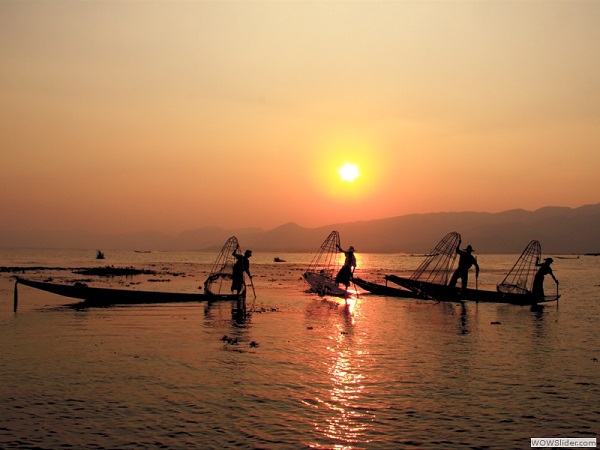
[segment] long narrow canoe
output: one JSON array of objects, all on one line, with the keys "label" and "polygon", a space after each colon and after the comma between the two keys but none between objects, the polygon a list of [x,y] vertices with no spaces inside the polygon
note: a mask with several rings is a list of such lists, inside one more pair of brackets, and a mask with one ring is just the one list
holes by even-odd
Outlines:
[{"label": "long narrow canoe", "polygon": [[15,308],[17,300],[17,285],[20,284],[55,294],[84,301],[84,306],[107,306],[121,304],[141,304],[164,303],[195,302],[225,300],[237,300],[243,298],[243,296],[233,295],[217,295],[198,293],[168,292],[160,291],[148,291],[108,288],[89,287],[82,283],[77,283],[70,285],[29,280],[21,277],[17,277],[15,287]]},{"label": "long narrow canoe", "polygon": [[353,283],[372,294],[382,296],[394,297],[407,298],[423,298],[412,291],[406,289],[402,289],[386,285],[384,285],[372,282],[356,277],[355,276],[352,280]]},{"label": "long narrow canoe", "polygon": [[558,300],[561,295],[547,295],[541,299],[534,296],[530,293],[523,294],[519,293],[507,293],[469,288],[462,290],[457,287],[454,288],[444,285],[419,281],[394,275],[385,275],[386,280],[390,281],[404,288],[439,301],[457,301],[466,300],[482,302],[499,303],[505,303],[519,305],[531,305]]},{"label": "long narrow canoe", "polygon": [[392,282],[421,296],[440,301],[457,301],[468,300],[480,302],[506,303],[520,305],[536,305],[544,302],[559,301],[558,284],[556,295],[536,295],[532,293],[533,289],[532,282],[540,266],[541,254],[541,245],[537,240],[531,240],[512,268],[501,283],[497,285],[497,290],[491,291],[470,288],[464,289],[449,286],[449,276],[453,271],[452,267],[461,241],[461,236],[454,231],[446,235],[412,275],[408,278],[391,275],[386,275],[385,279]]}]

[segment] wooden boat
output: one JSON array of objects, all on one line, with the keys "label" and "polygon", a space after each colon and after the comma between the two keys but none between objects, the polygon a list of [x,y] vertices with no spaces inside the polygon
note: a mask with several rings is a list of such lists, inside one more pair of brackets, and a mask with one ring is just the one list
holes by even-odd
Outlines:
[{"label": "wooden boat", "polygon": [[386,275],[386,279],[403,287],[413,291],[415,295],[421,295],[424,297],[440,301],[470,301],[513,304],[518,305],[531,305],[558,300],[561,295],[548,295],[541,299],[537,299],[530,293],[524,293],[504,292],[487,290],[468,288],[463,290],[457,287],[444,286],[431,283],[414,281],[409,278],[404,278],[393,275]]},{"label": "wooden boat", "polygon": [[372,294],[376,295],[392,297],[409,298],[422,298],[410,290],[398,288],[386,285],[383,285],[368,281],[358,277],[354,277],[353,282],[359,287]]},{"label": "wooden boat", "polygon": [[239,247],[236,237],[232,237],[227,240],[215,262],[209,275],[204,284],[205,289],[204,293],[199,292],[195,293],[155,291],[143,291],[139,290],[92,287],[80,282],[70,285],[41,281],[36,281],[16,276],[14,295],[14,311],[17,311],[18,298],[17,285],[20,284],[66,297],[83,300],[79,306],[84,307],[105,307],[113,305],[194,302],[228,300],[244,301],[246,294],[246,287],[238,294],[234,294],[230,291],[233,266],[233,251]]},{"label": "wooden boat", "polygon": [[[141,304],[207,301],[215,297],[200,293],[192,293],[149,291],[109,288],[90,287],[83,283],[76,283],[71,285],[30,280],[22,277],[16,277],[16,283],[66,297],[82,300],[84,301],[84,306],[107,306],[121,304]],[[16,285],[15,287],[15,297],[16,295]]]},{"label": "wooden boat", "polygon": [[502,282],[497,285],[496,291],[469,288],[463,289],[448,286],[448,281],[452,268],[453,256],[461,236],[457,233],[450,233],[439,243],[431,254],[419,267],[410,278],[406,278],[393,275],[386,275],[386,281],[390,281],[421,296],[441,301],[456,301],[467,300],[483,302],[506,303],[521,305],[533,305],[544,302],[557,301],[560,297],[558,292],[554,295],[546,295],[542,298],[533,295],[532,290],[533,277],[536,271],[536,263],[541,257],[541,246],[539,242],[534,240],[530,242]]},{"label": "wooden boat", "polygon": [[[411,281],[414,279],[422,283],[425,282],[427,287],[431,286],[446,285],[449,279],[449,274],[456,255],[456,246],[460,238],[460,234],[453,232],[445,236],[434,249],[434,250],[425,255],[427,257],[410,278],[404,278],[391,275],[385,275],[386,285],[363,281],[359,279],[355,281],[357,285],[370,292],[380,295],[387,295],[395,297],[430,299],[436,299],[429,294],[429,290],[421,289],[422,285]],[[394,288],[387,285],[387,281],[392,281],[403,289]]]},{"label": "wooden boat", "polygon": [[[405,278],[394,275],[385,275],[386,284],[380,284],[367,281],[360,278],[354,278],[354,283],[359,287],[375,295],[404,298],[411,298],[437,300],[443,296],[445,300],[469,300],[495,302],[515,303],[520,304],[523,300],[522,296],[515,296],[513,300],[511,295],[505,295],[501,296],[495,291],[489,291],[473,289],[468,289],[462,293],[456,288],[452,289],[446,286],[414,282],[409,278]],[[388,285],[386,281],[391,281],[402,288],[396,288]],[[555,299],[554,296],[549,296],[549,300]],[[526,302],[523,304],[530,304]]]},{"label": "wooden boat", "polygon": [[322,244],[318,251],[313,258],[307,270],[303,275],[304,279],[310,287],[310,290],[322,296],[327,295],[342,297],[348,297],[349,293],[345,286],[341,287],[335,281],[335,276],[341,267],[339,246],[340,242],[339,233],[336,231],[332,231]]}]

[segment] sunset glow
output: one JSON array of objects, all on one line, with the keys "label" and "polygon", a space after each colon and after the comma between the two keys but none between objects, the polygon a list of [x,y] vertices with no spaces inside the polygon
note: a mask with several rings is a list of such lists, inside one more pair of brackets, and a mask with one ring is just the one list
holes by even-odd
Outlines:
[{"label": "sunset glow", "polygon": [[596,100],[600,95],[600,66],[593,56],[600,47],[600,2],[554,2],[551,9],[543,2],[376,2],[286,2],[28,2],[9,0],[0,2],[0,44],[4,61],[0,77],[0,146],[3,150],[0,230],[86,230],[101,234],[144,231],[179,232],[208,226],[272,228],[292,221],[306,227],[427,212],[532,210],[550,205],[572,207],[600,202],[599,154],[600,130]]}]

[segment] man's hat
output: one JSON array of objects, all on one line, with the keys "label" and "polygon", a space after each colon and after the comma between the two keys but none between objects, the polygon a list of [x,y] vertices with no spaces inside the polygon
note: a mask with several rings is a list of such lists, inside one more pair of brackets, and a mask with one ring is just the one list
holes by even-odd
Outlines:
[{"label": "man's hat", "polygon": [[350,246],[349,249],[349,251],[354,252],[355,250],[353,246]]},{"label": "man's hat", "polygon": [[252,255],[252,251],[250,250],[246,250],[245,253],[245,255],[249,256]]},{"label": "man's hat", "polygon": [[466,247],[466,251],[469,252],[473,252],[474,250],[471,245],[469,245]]}]

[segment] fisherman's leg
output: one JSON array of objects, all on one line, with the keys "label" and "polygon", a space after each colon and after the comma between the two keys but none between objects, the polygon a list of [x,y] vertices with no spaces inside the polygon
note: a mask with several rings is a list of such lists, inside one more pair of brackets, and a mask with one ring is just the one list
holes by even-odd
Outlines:
[{"label": "fisherman's leg", "polygon": [[458,271],[455,271],[450,280],[449,285],[451,288],[455,287],[459,277],[459,275]]},{"label": "fisherman's leg", "polygon": [[343,280],[342,275],[343,277],[343,266],[342,269],[340,269],[336,275],[335,279],[334,281],[338,284],[342,282]]}]

